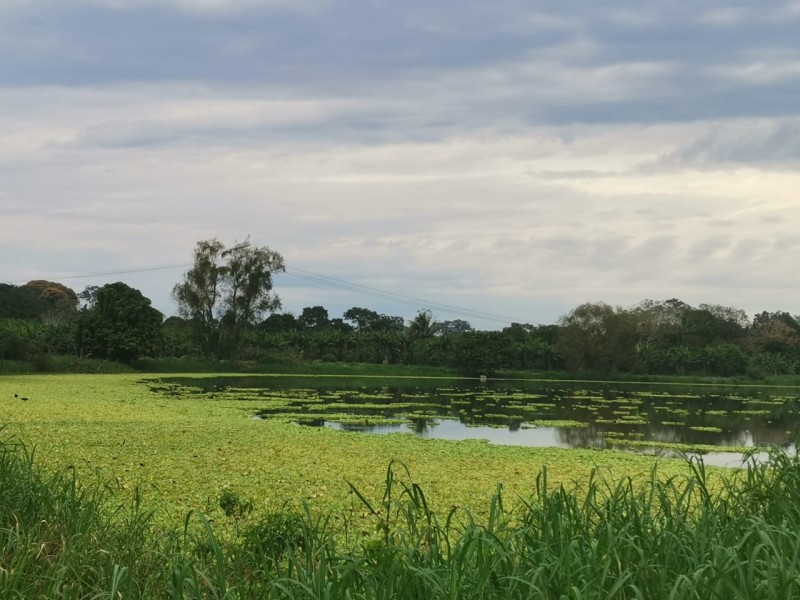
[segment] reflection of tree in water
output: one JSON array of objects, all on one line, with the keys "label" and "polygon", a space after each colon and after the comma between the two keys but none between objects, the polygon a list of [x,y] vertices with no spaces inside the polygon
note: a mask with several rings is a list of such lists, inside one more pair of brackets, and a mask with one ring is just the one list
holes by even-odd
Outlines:
[{"label": "reflection of tree in water", "polygon": [[691,430],[686,426],[679,426],[667,427],[650,427],[649,435],[644,439],[665,443],[676,443],[701,445],[734,446],[747,446],[752,445],[752,437],[750,432],[744,430],[725,432],[708,432]]},{"label": "reflection of tree in water", "polygon": [[420,418],[416,419],[410,419],[409,426],[416,435],[421,435],[427,432],[431,426],[435,425],[435,421],[429,419]]},{"label": "reflection of tree in water", "polygon": [[755,420],[749,424],[753,443],[756,445],[773,445],[784,446],[793,442],[800,432],[800,428],[795,415],[790,422],[780,422],[766,423],[761,420]]},{"label": "reflection of tree in water", "polygon": [[596,427],[590,425],[589,427],[571,428],[555,428],[559,442],[574,448],[599,447],[603,446],[603,439]]}]

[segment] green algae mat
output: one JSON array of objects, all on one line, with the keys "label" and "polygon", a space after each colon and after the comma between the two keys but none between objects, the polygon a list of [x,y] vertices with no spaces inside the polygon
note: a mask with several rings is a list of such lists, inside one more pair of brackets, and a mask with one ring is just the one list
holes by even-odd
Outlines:
[{"label": "green algae mat", "polygon": [[[232,495],[253,504],[253,516],[280,509],[287,503],[306,502],[312,511],[363,511],[363,507],[347,484],[352,484],[367,498],[379,500],[383,494],[386,469],[391,461],[402,461],[425,491],[433,510],[445,512],[454,506],[464,506],[480,513],[501,483],[507,499],[531,496],[539,473],[546,465],[550,483],[572,485],[585,481],[593,468],[600,466],[613,477],[650,475],[655,458],[611,450],[539,448],[491,445],[482,440],[424,440],[409,434],[369,435],[323,427],[305,427],[284,419],[255,419],[252,398],[237,399],[237,394],[190,393],[184,387],[167,394],[153,386],[163,375],[66,375],[10,376],[0,378],[0,423],[3,437],[18,437],[35,450],[36,461],[49,469],[75,472],[83,482],[96,478],[112,487],[119,496],[142,490],[145,504],[174,522],[191,510],[202,510],[212,518],[223,519],[220,498]],[[664,460],[659,468],[665,474],[685,472],[685,462]]]}]

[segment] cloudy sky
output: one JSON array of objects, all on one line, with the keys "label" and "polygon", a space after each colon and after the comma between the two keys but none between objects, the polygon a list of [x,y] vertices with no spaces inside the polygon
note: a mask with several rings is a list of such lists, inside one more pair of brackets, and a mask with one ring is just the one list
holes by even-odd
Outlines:
[{"label": "cloudy sky", "polygon": [[289,270],[275,282],[288,311],[322,303],[335,316],[354,305],[408,317],[429,305],[439,319],[465,318],[480,328],[498,328],[511,320],[547,324],[585,300],[630,305],[647,298],[727,304],[754,311],[783,309],[798,314],[797,272],[800,258],[800,0],[690,1],[493,0],[2,0],[0,15],[0,281],[19,283],[35,278],[57,279],[76,289],[121,279],[143,291],[166,314],[176,313],[170,294],[198,240],[216,237],[228,244],[245,238],[283,253]]}]

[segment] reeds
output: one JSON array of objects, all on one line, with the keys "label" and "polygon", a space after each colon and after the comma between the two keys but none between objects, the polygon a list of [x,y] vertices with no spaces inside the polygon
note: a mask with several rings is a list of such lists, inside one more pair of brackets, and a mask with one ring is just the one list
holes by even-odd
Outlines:
[{"label": "reeds", "polygon": [[570,488],[548,485],[546,468],[540,473],[528,498],[508,500],[500,487],[492,499],[488,518],[479,522],[466,510],[454,508],[442,515],[432,511],[424,493],[402,463],[389,464],[383,498],[376,503],[352,487],[354,506],[370,515],[374,529],[365,532],[354,520],[288,507],[242,529],[237,539],[222,542],[205,516],[193,512],[172,532],[156,526],[137,493],[127,505],[114,508],[114,490],[97,481],[81,485],[69,474],[45,475],[35,464],[33,453],[13,438],[0,441],[0,598],[500,598],[787,599],[800,597],[800,459],[775,449],[768,462],[725,474],[708,474],[702,462],[690,461],[687,476],[664,478],[655,466],[646,480],[613,479],[598,467],[587,481]]}]

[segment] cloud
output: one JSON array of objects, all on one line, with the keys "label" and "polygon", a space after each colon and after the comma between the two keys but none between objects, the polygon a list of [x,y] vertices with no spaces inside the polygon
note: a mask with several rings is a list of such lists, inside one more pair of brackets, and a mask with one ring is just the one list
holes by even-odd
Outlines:
[{"label": "cloud", "polygon": [[[0,170],[4,239],[0,243],[2,276],[11,280],[188,262],[195,241],[216,236],[227,242],[246,237],[281,251],[291,266],[394,292],[533,322],[548,322],[587,299],[627,305],[649,296],[740,305],[751,312],[784,295],[799,256],[797,199],[800,125],[796,4],[769,1],[754,14],[750,4],[713,1],[698,7],[671,2],[623,3],[615,7],[575,0],[542,6],[511,0],[491,4],[412,1],[392,4],[365,2],[117,2],[94,0],[68,3],[45,0],[0,6]],[[361,305],[413,314],[414,307],[296,280],[285,288],[286,307],[296,312],[309,304]],[[172,313],[169,291],[180,272],[131,275],[161,311]],[[498,326],[488,318],[477,326]]]},{"label": "cloud", "polygon": [[800,118],[796,117],[783,118],[737,119],[719,121],[706,125],[700,133],[659,159],[656,164],[661,167],[676,165],[715,169],[725,165],[765,165],[777,168],[795,168],[800,160]]}]

